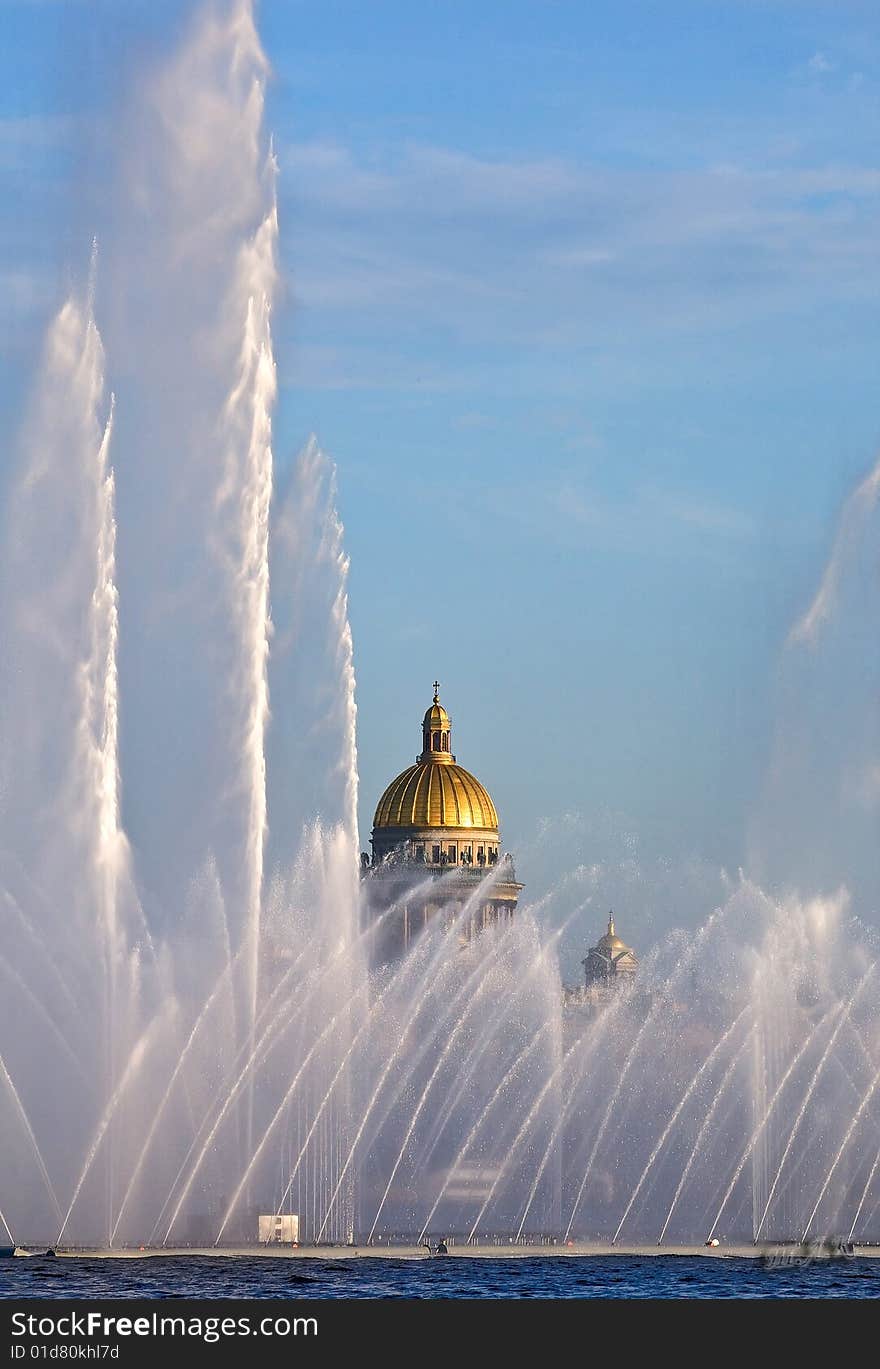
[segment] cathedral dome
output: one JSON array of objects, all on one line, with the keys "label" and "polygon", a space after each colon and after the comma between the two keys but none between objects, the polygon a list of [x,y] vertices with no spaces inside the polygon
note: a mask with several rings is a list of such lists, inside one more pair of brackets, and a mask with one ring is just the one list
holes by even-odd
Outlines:
[{"label": "cathedral dome", "polygon": [[422,720],[422,749],[411,766],[389,783],[377,805],[371,839],[372,854],[361,852],[361,877],[364,882],[365,906],[376,931],[370,952],[373,963],[386,964],[403,954],[435,917],[455,936],[462,947],[468,945],[487,928],[510,924],[523,886],[517,882],[512,857],[502,852],[496,807],[484,786],[457,762],[451,748],[451,719],[439,699],[439,684],[435,681],[433,700]]},{"label": "cathedral dome", "polygon": [[486,789],[471,773],[453,762],[442,763],[429,759],[419,761],[396,777],[386,789],[378,803],[374,819],[374,828],[405,828],[438,827],[498,830],[498,818],[494,804]]},{"label": "cathedral dome", "polygon": [[498,820],[496,809],[486,789],[472,774],[457,764],[451,749],[451,720],[438,695],[439,686],[435,681],[433,701],[423,718],[423,749],[415,764],[396,777],[386,789],[378,803],[374,819],[374,829],[403,828],[463,828],[497,832]]}]

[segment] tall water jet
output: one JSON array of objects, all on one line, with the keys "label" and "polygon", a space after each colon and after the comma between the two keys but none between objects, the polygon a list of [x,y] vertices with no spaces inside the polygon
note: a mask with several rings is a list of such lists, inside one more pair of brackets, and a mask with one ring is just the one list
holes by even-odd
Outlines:
[{"label": "tall water jet", "polygon": [[[90,1054],[97,1051],[102,1091],[112,1092],[115,1082],[115,1050],[128,1031],[128,997],[120,1011],[120,975],[126,973],[127,934],[120,924],[120,900],[126,899],[126,915],[137,907],[128,881],[129,851],[120,815],[118,650],[119,634],[113,470],[109,460],[114,402],[105,393],[103,345],[94,315],[96,255],[94,251],[88,288],[68,298],[49,329],[40,384],[23,437],[23,474],[13,498],[13,523],[7,542],[19,591],[18,603],[3,605],[19,677],[41,679],[42,709],[28,708],[13,683],[8,717],[14,730],[4,738],[3,760],[16,768],[16,808],[5,817],[25,866],[38,872],[52,923],[46,931],[60,950],[72,934],[94,951],[101,970],[102,992],[77,1002]],[[106,1236],[112,1221],[113,1173],[112,1145],[108,1149],[103,1205]],[[27,567],[40,568],[39,577],[28,576]],[[57,916],[65,908],[67,927]]]},{"label": "tall water jet", "polygon": [[[269,785],[271,889],[266,911],[266,943],[280,952],[305,935],[317,958],[333,966],[315,1010],[317,1023],[337,1016],[332,1055],[325,1052],[325,1067],[335,1074],[336,1061],[345,1059],[363,1013],[366,956],[359,928],[356,713],[353,641],[348,613],[348,561],[338,509],[335,467],[312,436],[290,466],[280,474],[271,530],[273,637],[269,676],[275,698],[298,701],[296,709],[280,708],[272,722]],[[350,1128],[354,1065],[349,1063],[325,1113],[324,1130],[303,1162],[297,1192],[316,1220],[335,1183],[334,1171]],[[315,1109],[321,1108],[327,1082],[314,1070],[297,1102],[294,1126],[299,1137],[309,1134]],[[355,1178],[352,1173],[329,1228],[335,1240],[353,1235]],[[304,917],[291,912],[302,906],[304,894],[311,909]]]},{"label": "tall water jet", "polygon": [[[349,560],[344,547],[344,528],[338,513],[337,468],[312,436],[287,471],[280,474],[272,525],[271,555],[273,616],[275,624],[270,668],[274,691],[283,691],[303,701],[309,723],[304,728],[299,720],[284,711],[273,720],[272,741],[273,763],[269,774],[273,858],[280,867],[287,866],[295,854],[302,829],[318,818],[326,828],[340,825],[356,860],[350,873],[355,874],[358,843],[357,813],[358,791],[354,651],[348,611]],[[298,777],[295,789],[287,781],[291,772]]]},{"label": "tall water jet", "polygon": [[808,606],[796,619],[788,635],[778,673],[778,719],[766,785],[749,832],[751,868],[764,883],[827,894],[845,885],[858,915],[874,918],[880,905],[880,858],[876,836],[880,820],[880,640],[877,630],[880,590],[876,567],[880,535],[880,459],[845,500],[825,570]]},{"label": "tall water jet", "polygon": [[177,48],[134,83],[128,107],[120,112],[119,204],[109,234],[100,302],[111,353],[120,369],[118,434],[126,459],[120,467],[118,497],[125,538],[120,577],[130,629],[119,665],[127,712],[122,765],[132,772],[126,802],[138,819],[139,848],[150,871],[150,914],[162,931],[174,925],[185,887],[210,864],[216,871],[234,949],[242,936],[252,943],[237,988],[245,1023],[252,1017],[267,828],[265,737],[269,719],[268,655],[271,630],[268,542],[273,479],[272,418],[277,389],[271,323],[278,286],[275,159],[263,124],[267,65],[249,0],[200,5]]},{"label": "tall water jet", "polygon": [[277,388],[270,324],[271,301],[276,277],[277,212],[275,207],[273,162],[271,206],[253,241],[241,250],[235,293],[244,313],[240,373],[224,409],[225,471],[217,502],[222,522],[228,513],[232,536],[229,551],[231,567],[229,613],[240,635],[242,651],[240,688],[242,704],[241,739],[247,810],[244,859],[246,940],[248,961],[250,1030],[253,1037],[258,997],[260,932],[267,822],[265,738],[269,717],[268,657],[271,628],[269,597],[269,515],[272,491],[271,415]]},{"label": "tall water jet", "polygon": [[[118,770],[118,686],[117,675],[118,611],[115,578],[114,476],[108,462],[113,410],[105,395],[103,343],[94,318],[94,287],[91,280],[87,290],[66,300],[49,328],[38,388],[23,435],[23,474],[13,493],[6,532],[7,576],[3,606],[14,669],[7,681],[14,705],[7,711],[2,758],[7,822],[21,821],[18,848],[30,832],[33,847],[54,840],[79,839],[102,865],[108,862],[119,833]],[[28,717],[19,693],[38,673],[56,708],[56,721],[35,711]],[[47,780],[62,811],[49,816],[45,799]],[[52,821],[56,815],[68,819],[60,832]],[[14,773],[16,804],[10,804]]]},{"label": "tall water jet", "polygon": [[[111,346],[125,376],[120,403],[121,437],[128,458],[120,480],[120,510],[128,534],[122,578],[133,631],[120,665],[128,719],[126,751],[132,776],[129,804],[137,817],[152,923],[179,952],[167,957],[166,972],[194,1021],[201,1010],[202,982],[180,959],[179,915],[185,891],[210,871],[222,917],[195,954],[230,964],[227,1049],[238,1050],[240,1031],[252,1045],[259,991],[268,820],[266,738],[270,717],[268,664],[271,633],[269,545],[273,477],[272,418],[277,392],[271,321],[278,283],[275,158],[263,125],[267,64],[249,0],[200,4],[178,47],[136,83],[121,122],[119,182],[123,192],[109,237],[109,287],[103,300]],[[232,1150],[250,1151],[253,1122],[251,1095],[236,1117]],[[141,272],[130,272],[132,253],[142,262]]]}]

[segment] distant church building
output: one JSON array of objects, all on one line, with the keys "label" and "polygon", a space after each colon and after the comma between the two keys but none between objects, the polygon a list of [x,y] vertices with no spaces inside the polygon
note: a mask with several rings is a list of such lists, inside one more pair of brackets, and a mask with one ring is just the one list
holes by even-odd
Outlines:
[{"label": "distant church building", "polygon": [[609,913],[609,918],[606,932],[593,947],[589,949],[586,957],[582,962],[586,986],[621,984],[632,980],[637,968],[637,959],[632,949],[616,934],[613,913]]},{"label": "distant church building", "polygon": [[517,883],[512,858],[501,851],[498,815],[486,788],[457,762],[451,746],[451,718],[439,700],[439,683],[435,682],[433,700],[422,722],[422,748],[415,763],[390,782],[376,808],[371,839],[372,856],[362,852],[361,861],[368,915],[373,923],[383,918],[374,953],[383,962],[403,954],[418,934],[438,912],[460,924],[461,941],[468,942],[483,926],[512,920],[522,885]]},{"label": "distant church building", "polygon": [[606,933],[588,951],[581,963],[584,970],[584,980],[582,985],[564,988],[564,1002],[568,1007],[587,1006],[599,1006],[618,990],[635,982],[638,963],[635,953],[616,933],[613,913],[609,913]]}]

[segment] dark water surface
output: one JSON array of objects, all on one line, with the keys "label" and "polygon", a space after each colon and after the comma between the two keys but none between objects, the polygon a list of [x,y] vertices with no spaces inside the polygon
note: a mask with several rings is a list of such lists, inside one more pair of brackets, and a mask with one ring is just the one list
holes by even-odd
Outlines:
[{"label": "dark water surface", "polygon": [[482,1298],[867,1298],[880,1296],[880,1261],[867,1259],[822,1260],[805,1266],[766,1268],[757,1260],[730,1258],[608,1256],[499,1259],[456,1257],[418,1260],[371,1259],[295,1259],[158,1256],[140,1259],[21,1258],[0,1260],[0,1298]]}]

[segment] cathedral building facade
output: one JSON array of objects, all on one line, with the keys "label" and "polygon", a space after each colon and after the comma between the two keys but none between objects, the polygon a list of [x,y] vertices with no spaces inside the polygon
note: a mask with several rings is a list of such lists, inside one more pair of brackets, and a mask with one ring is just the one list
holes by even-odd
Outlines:
[{"label": "cathedral building facade", "polygon": [[482,928],[513,919],[522,885],[517,882],[512,858],[502,851],[497,811],[487,790],[471,773],[458,764],[452,749],[451,718],[439,699],[439,684],[435,681],[433,699],[422,721],[422,748],[414,763],[394,778],[380,797],[375,813],[371,838],[372,854],[362,853],[361,864],[366,896],[367,915],[377,928],[374,956],[384,962],[403,955],[421,930],[438,914],[456,924],[463,944],[471,940]]},{"label": "cathedral building facade", "polygon": [[[435,682],[432,702],[422,718],[422,748],[411,765],[392,780],[377,803],[371,837],[371,853],[360,854],[366,918],[375,929],[372,957],[377,963],[388,963],[403,956],[423,929],[438,915],[457,926],[460,942],[467,945],[484,927],[512,922],[523,885],[517,881],[512,857],[502,850],[497,810],[485,786],[459,763],[452,749],[452,720],[439,698],[439,684]],[[562,988],[566,1008],[599,1008],[618,990],[634,983],[639,963],[635,953],[616,932],[613,914],[609,914],[607,929],[582,960],[583,982]]]}]

